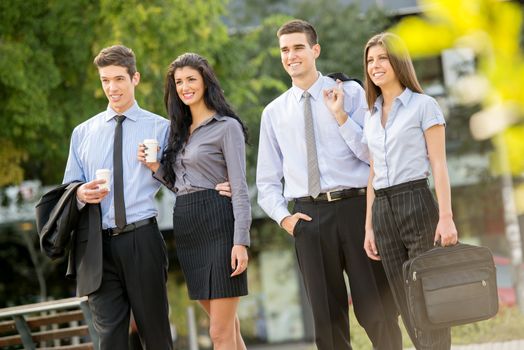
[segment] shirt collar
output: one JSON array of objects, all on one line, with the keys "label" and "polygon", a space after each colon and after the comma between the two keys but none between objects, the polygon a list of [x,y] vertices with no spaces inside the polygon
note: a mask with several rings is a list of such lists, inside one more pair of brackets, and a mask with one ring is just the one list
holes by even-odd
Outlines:
[{"label": "shirt collar", "polygon": [[[308,89],[307,90],[310,94],[312,99],[316,101],[318,99],[321,97],[323,86],[323,78],[322,74],[318,71],[318,77],[314,84]],[[303,90],[295,85],[293,85],[291,89],[291,92],[298,102],[299,101],[300,101],[305,90]]]},{"label": "shirt collar", "polygon": [[202,123],[201,122],[200,126],[204,126],[208,124],[212,121],[215,120],[220,121],[224,121],[226,117],[220,115],[216,113],[210,118],[209,118]]},{"label": "shirt collar", "polygon": [[[413,94],[412,90],[406,87],[402,93],[394,99],[400,101],[400,102],[403,106],[407,106],[407,105]],[[381,110],[382,108],[383,101],[383,97],[384,96],[380,95],[375,102],[373,110],[371,114],[372,115]]]},{"label": "shirt collar", "polygon": [[129,120],[136,121],[141,113],[141,109],[136,101],[134,101],[134,104],[127,110],[123,113],[118,113],[113,110],[110,105],[108,105],[106,111],[105,120],[106,122],[111,120],[112,119],[117,115],[125,115],[127,119],[131,119]]}]

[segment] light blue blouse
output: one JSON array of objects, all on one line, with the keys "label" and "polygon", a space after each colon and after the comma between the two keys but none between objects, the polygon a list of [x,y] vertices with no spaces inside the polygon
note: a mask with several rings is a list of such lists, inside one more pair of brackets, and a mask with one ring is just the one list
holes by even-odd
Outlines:
[{"label": "light blue blouse", "polygon": [[428,177],[430,173],[430,165],[424,131],[435,125],[446,125],[442,112],[435,99],[427,95],[413,92],[407,88],[395,99],[389,114],[385,128],[382,127],[381,121],[383,97],[379,96],[372,111],[368,111],[365,120],[363,143],[367,143],[373,163],[374,176],[373,185],[374,189],[380,189],[411,181]]}]

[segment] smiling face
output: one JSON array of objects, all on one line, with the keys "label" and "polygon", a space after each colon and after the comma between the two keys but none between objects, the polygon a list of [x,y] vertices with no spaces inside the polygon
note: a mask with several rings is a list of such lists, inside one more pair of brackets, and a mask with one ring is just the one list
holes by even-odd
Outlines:
[{"label": "smiling face", "polygon": [[177,93],[182,102],[188,106],[193,107],[198,105],[204,102],[205,84],[202,76],[199,71],[189,66],[183,66],[185,67],[177,68],[174,72],[174,80],[176,87]]},{"label": "smiling face", "polygon": [[121,114],[128,110],[134,103],[135,98],[134,93],[135,86],[139,84],[140,76],[137,71],[133,76],[129,75],[127,70],[125,67],[113,65],[103,67],[99,67],[98,69],[103,90],[109,102],[110,107],[117,113]]},{"label": "smiling face", "polygon": [[279,37],[279,41],[281,56],[281,61],[285,70],[291,77],[294,83],[298,83],[302,81],[307,81],[312,80],[313,83],[317,78],[318,74],[317,72],[315,60],[320,55],[320,47],[318,43],[312,46],[308,43],[307,37],[305,33],[298,32],[296,33],[284,34]]},{"label": "smiling face", "polygon": [[366,63],[367,61],[367,73],[369,77],[374,84],[382,89],[393,84],[399,84],[397,76],[391,64],[388,52],[382,45],[376,45],[369,48],[367,54]]}]

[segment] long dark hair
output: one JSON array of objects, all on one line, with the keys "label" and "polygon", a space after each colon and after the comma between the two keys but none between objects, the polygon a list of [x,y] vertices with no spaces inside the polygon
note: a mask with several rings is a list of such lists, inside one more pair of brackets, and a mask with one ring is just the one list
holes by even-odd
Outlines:
[{"label": "long dark hair", "polygon": [[203,78],[205,88],[204,97],[204,102],[207,108],[216,111],[218,115],[229,117],[235,119],[241,124],[244,134],[245,142],[248,142],[247,128],[228,103],[220,86],[220,84],[213,70],[205,58],[195,53],[184,53],[176,58],[170,65],[165,78],[164,101],[166,109],[170,122],[170,131],[168,141],[168,145],[164,153],[162,162],[165,166],[168,180],[175,184],[176,175],[173,171],[177,155],[181,151],[189,136],[189,129],[192,122],[192,116],[189,106],[183,103],[178,95],[174,78],[175,70],[185,67],[190,67],[198,71]]}]

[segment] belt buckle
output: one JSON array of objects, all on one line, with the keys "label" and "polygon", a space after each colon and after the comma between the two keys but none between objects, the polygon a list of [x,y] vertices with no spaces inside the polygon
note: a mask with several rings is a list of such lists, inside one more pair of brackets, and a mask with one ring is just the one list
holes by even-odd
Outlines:
[{"label": "belt buckle", "polygon": [[331,196],[331,192],[338,192],[336,191],[328,191],[330,192],[326,192],[326,194],[328,202],[332,202],[335,201],[342,199],[340,197],[338,198],[332,198]]},{"label": "belt buckle", "polygon": [[118,228],[114,227],[116,228],[108,228],[107,230],[109,238],[110,237],[118,236],[120,233],[119,231],[115,231],[119,229]]}]

